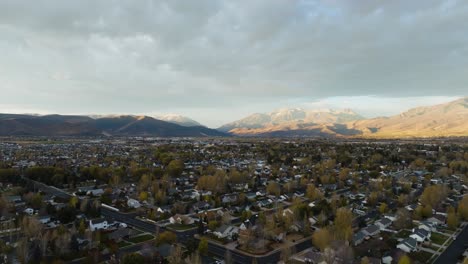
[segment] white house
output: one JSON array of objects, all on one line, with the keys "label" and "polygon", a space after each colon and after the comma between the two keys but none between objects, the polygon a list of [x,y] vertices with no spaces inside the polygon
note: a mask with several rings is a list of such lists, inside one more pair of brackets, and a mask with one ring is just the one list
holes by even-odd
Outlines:
[{"label": "white house", "polygon": [[30,208],[26,208],[23,212],[29,215],[33,215],[34,213],[34,209]]},{"label": "white house", "polygon": [[129,207],[133,208],[137,208],[141,207],[141,206],[140,202],[134,199],[128,199],[127,204]]},{"label": "white house", "polygon": [[431,235],[431,233],[426,230],[417,228],[419,229],[414,229],[412,234],[409,236],[414,239],[418,242],[422,242],[429,239]]},{"label": "white house", "polygon": [[169,220],[171,224],[182,224],[189,225],[194,223],[194,219],[191,218],[187,216],[183,215],[175,214],[177,215],[172,216]]},{"label": "white house", "polygon": [[419,224],[418,229],[422,229],[425,230],[429,232],[436,231],[436,229],[433,224],[425,221],[424,221]]},{"label": "white house", "polygon": [[212,233],[215,235],[219,238],[227,238],[231,239],[234,234],[238,234],[239,232],[239,228],[235,226],[229,225],[223,225],[217,229]]},{"label": "white house", "polygon": [[41,222],[42,224],[46,224],[50,222],[51,220],[50,216],[41,216],[38,218],[39,222]]},{"label": "white house", "polygon": [[103,229],[107,229],[108,227],[108,221],[102,218],[100,219],[94,219],[89,221],[89,226],[91,231],[94,231]]},{"label": "white house", "polygon": [[362,232],[367,236],[374,236],[380,233],[380,228],[376,225],[371,225],[367,227],[363,229],[362,228]]},{"label": "white house", "polygon": [[375,226],[376,225],[381,229],[379,230],[387,229],[392,223],[392,222],[389,218],[385,218],[385,217],[381,219],[379,219],[379,220],[375,222]]},{"label": "white house", "polygon": [[87,195],[98,196],[102,196],[100,195],[104,194],[104,190],[102,189],[92,189],[94,190],[89,190],[87,191]]},{"label": "white house", "polygon": [[407,253],[413,252],[417,250],[417,241],[411,237],[404,240],[398,244],[397,245],[396,247]]}]

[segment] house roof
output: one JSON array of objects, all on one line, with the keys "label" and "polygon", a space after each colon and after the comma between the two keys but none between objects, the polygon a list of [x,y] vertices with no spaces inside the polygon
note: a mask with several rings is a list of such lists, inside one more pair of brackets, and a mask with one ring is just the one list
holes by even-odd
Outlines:
[{"label": "house roof", "polygon": [[102,223],[106,221],[104,218],[98,218],[100,219],[95,219],[91,220],[91,223],[94,225]]},{"label": "house roof", "polygon": [[417,241],[414,239],[410,237],[408,238],[407,238],[400,243],[401,244],[403,244],[410,248],[416,248],[417,245]]},{"label": "house roof", "polygon": [[428,231],[424,229],[419,229],[419,228],[415,230],[414,230],[413,234],[415,234],[423,238],[427,237],[429,234],[429,232]]},{"label": "house roof", "polygon": [[379,231],[381,229],[376,225],[371,225],[367,227],[363,230],[366,232],[370,234],[372,234]]},{"label": "house roof", "polygon": [[365,234],[361,231],[358,232],[353,235],[353,241],[358,241],[363,240],[366,236],[366,234]]},{"label": "house roof", "polygon": [[389,225],[393,222],[391,220],[385,217],[377,221],[378,222],[384,225]]},{"label": "house roof", "polygon": [[138,233],[132,229],[128,228],[123,228],[125,229],[119,229],[115,231],[108,235],[108,238],[111,239],[119,239],[124,237],[134,235]]}]

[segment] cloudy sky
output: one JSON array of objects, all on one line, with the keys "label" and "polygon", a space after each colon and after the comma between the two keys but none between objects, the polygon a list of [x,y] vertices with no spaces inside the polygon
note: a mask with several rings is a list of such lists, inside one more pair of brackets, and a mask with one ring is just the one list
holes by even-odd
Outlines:
[{"label": "cloudy sky", "polygon": [[232,121],[252,112],[266,112],[282,107],[350,107],[366,116],[394,114],[411,107],[446,102],[467,94],[468,72],[468,1],[417,0],[362,0],[358,1],[340,0],[305,1],[283,0],[196,1],[106,0],[0,0],[0,112],[82,114],[122,114],[181,113],[213,127]]}]

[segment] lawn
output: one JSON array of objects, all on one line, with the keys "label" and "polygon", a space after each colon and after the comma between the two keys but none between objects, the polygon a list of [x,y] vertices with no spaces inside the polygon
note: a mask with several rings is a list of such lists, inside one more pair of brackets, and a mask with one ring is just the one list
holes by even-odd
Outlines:
[{"label": "lawn", "polygon": [[176,224],[172,224],[167,226],[169,228],[171,228],[178,231],[183,231],[191,229],[196,227],[197,226],[192,224],[192,225]]},{"label": "lawn", "polygon": [[121,241],[118,243],[118,247],[121,248],[131,245],[132,244],[126,241]]},{"label": "lawn", "polygon": [[448,238],[447,236],[440,234],[436,233],[432,233],[431,236],[431,241],[436,244],[442,245]]},{"label": "lawn", "polygon": [[412,232],[408,230],[402,230],[396,234],[396,237],[399,238],[405,238],[409,237],[409,234],[410,236]]},{"label": "lawn", "polygon": [[139,243],[144,242],[150,240],[154,238],[152,235],[146,234],[145,235],[137,236],[138,237],[133,237],[127,240],[133,243]]},{"label": "lawn", "polygon": [[434,255],[428,252],[423,251],[419,251],[417,252],[413,252],[409,254],[409,257],[414,260],[416,260],[422,263],[428,263],[428,260]]}]

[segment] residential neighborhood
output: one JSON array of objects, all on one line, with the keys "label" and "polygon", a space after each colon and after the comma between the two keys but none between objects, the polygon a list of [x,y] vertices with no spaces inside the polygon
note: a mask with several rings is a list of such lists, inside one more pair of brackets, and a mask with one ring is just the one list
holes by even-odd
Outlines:
[{"label": "residential neighborhood", "polygon": [[271,139],[202,139],[180,138],[168,139],[135,137],[114,139],[99,138],[87,139],[60,138],[53,140],[12,138],[0,143],[1,215],[1,253],[5,263],[139,263],[238,263],[449,263],[446,256],[462,264],[467,243],[468,199],[467,193],[468,155],[466,142],[435,140],[382,141],[346,140],[335,141],[304,139],[291,140]]}]

